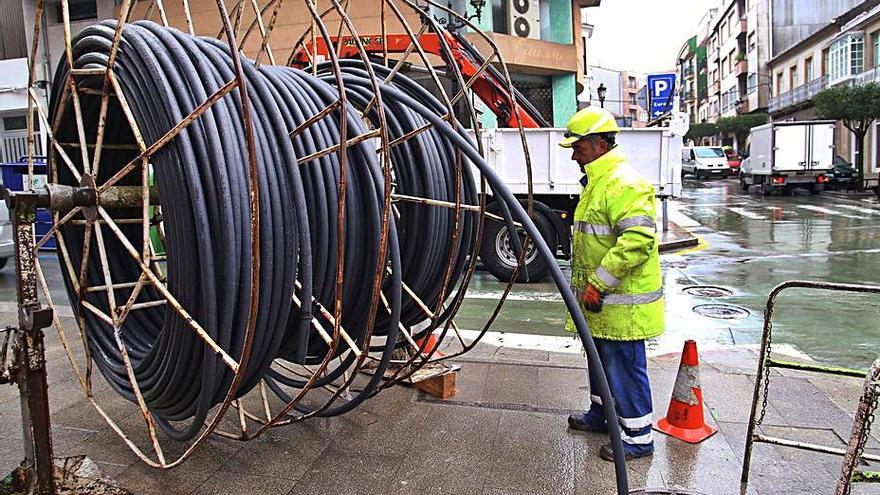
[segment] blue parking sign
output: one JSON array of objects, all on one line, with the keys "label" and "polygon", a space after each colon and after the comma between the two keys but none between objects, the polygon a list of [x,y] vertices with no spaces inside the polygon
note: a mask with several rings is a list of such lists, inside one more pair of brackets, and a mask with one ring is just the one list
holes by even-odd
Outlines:
[{"label": "blue parking sign", "polygon": [[665,74],[655,74],[647,76],[647,81],[649,108],[650,118],[655,119],[673,109],[673,103],[676,79],[676,74],[671,73]]}]

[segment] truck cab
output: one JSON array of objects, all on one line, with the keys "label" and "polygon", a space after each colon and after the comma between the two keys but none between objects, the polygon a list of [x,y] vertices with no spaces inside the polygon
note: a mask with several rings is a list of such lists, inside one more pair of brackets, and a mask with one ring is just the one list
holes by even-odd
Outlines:
[{"label": "truck cab", "polygon": [[682,149],[682,174],[687,173],[693,174],[697,179],[715,177],[719,177],[723,178],[728,176],[730,171],[730,167],[725,153],[721,147],[709,146],[698,146],[694,147],[686,147]]}]

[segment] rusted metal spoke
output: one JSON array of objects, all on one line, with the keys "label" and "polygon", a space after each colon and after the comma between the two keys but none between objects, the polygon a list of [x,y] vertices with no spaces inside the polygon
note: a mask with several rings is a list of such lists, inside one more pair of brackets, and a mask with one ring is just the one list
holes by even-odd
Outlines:
[{"label": "rusted metal spoke", "polygon": [[[116,316],[117,314],[117,307],[115,293],[107,256],[102,228],[100,223],[95,223],[94,227],[100,262],[102,271],[107,289],[107,296],[111,315]],[[115,322],[113,326],[117,326]]]},{"label": "rusted metal spoke", "polygon": [[81,179],[81,175],[69,157],[55,137],[54,133],[49,128],[49,122],[39,97],[31,87],[29,89],[30,100],[36,104],[37,110],[44,127],[46,130],[48,137],[57,153],[61,156],[62,160],[67,166],[74,178],[78,183]]},{"label": "rusted metal spoke", "polygon": [[[261,47],[254,61],[254,65],[259,68],[260,64],[260,58],[264,50],[266,51],[269,61],[271,65],[276,65],[274,55],[271,48],[268,44],[269,33],[264,24],[262,17],[262,13],[258,5],[256,0],[250,0],[254,13],[256,22],[257,22],[261,36]],[[276,7],[276,13],[277,11],[277,5]]]},{"label": "rusted metal spoke", "polygon": [[[297,162],[301,165],[307,162],[327,155],[336,152],[340,151],[343,146],[344,145],[338,144],[332,146],[297,159]],[[379,128],[354,137],[346,141],[345,147],[354,146],[369,139],[380,137],[382,136],[382,132]]]},{"label": "rusted metal spoke", "polygon": [[112,317],[108,315],[98,308],[89,302],[85,300],[81,300],[80,305],[87,310],[112,327],[115,323]]},{"label": "rusted metal spoke", "polygon": [[[404,66],[409,57],[417,47],[418,41],[411,38],[410,43],[384,80],[384,84],[389,84]],[[362,119],[371,111],[376,100],[373,96],[361,113]],[[427,24],[423,23],[416,37],[421,37],[427,28]],[[388,53],[387,52],[387,42],[383,49],[383,54],[385,58],[385,65],[387,66]],[[383,16],[385,13],[385,7],[386,3],[382,2]],[[383,33],[383,39],[388,39]],[[383,30],[384,28],[384,19],[383,21]]]},{"label": "rusted metal spoke", "polygon": [[[90,395],[90,388],[73,355],[69,341],[62,325],[57,311],[53,311],[53,325],[57,332],[61,343],[70,364],[84,392]],[[54,308],[54,303],[40,262],[38,259],[35,266],[37,277],[45,299],[48,308]]]},{"label": "rusted metal spoke", "polygon": [[171,26],[170,25],[167,14],[164,5],[163,0],[155,0],[155,3],[160,15],[160,19],[163,26],[167,27]]},{"label": "rusted metal spoke", "polygon": [[39,239],[36,245],[36,249],[42,248],[52,237],[56,235],[60,228],[69,222],[74,223],[70,220],[81,211],[81,207],[76,207],[60,219],[56,218],[48,232]]},{"label": "rusted metal spoke", "polygon": [[[392,194],[392,199],[399,201],[425,205],[453,209],[457,208],[455,203],[399,194]],[[458,204],[458,208],[462,210],[476,212],[480,212],[482,208],[477,205]],[[483,214],[488,218],[501,222],[505,222],[505,218],[501,216],[487,212]],[[516,221],[512,221],[513,225],[517,227],[522,227],[521,223]]]},{"label": "rusted metal spoke", "polygon": [[[398,329],[404,336],[404,338],[413,349],[417,352],[421,349],[412,337],[411,332],[404,326],[402,322],[398,322]],[[381,295],[381,300],[388,314],[392,314],[392,308],[383,292]]]},{"label": "rusted metal spoke", "polygon": [[135,262],[139,264],[142,271],[150,280],[154,286],[168,302],[173,310],[182,318],[187,325],[215,354],[219,356],[227,366],[235,372],[238,372],[239,364],[213,340],[195,319],[188,313],[140,257],[138,252],[103,207],[98,206],[98,212],[123,245],[125,249]]},{"label": "rusted metal spoke", "polygon": [[[362,352],[355,342],[340,324],[339,327],[339,333],[342,339],[357,356],[361,356]],[[313,327],[322,339],[329,345],[333,344],[334,340],[323,328],[318,320],[313,317],[311,321]],[[332,325],[335,325],[335,319],[331,313],[313,297],[311,302],[319,311],[324,319]],[[301,307],[301,302],[297,296],[293,294],[292,300],[297,307]],[[296,281],[296,288],[301,289],[300,281]]]},{"label": "rusted metal spoke", "polygon": [[183,6],[186,22],[187,30],[191,36],[196,36],[194,24],[188,0],[182,0]]},{"label": "rusted metal spoke", "polygon": [[239,83],[237,79],[228,82],[195,109],[185,118],[179,122],[164,135],[121,169],[97,189],[100,193],[115,184],[133,170],[146,157],[150,157],[161,149],[179,134],[184,129],[211,107],[215,103],[234,89],[238,87]]},{"label": "rusted metal spoke", "polygon": [[[90,174],[90,169],[87,143],[79,95],[77,90],[76,83],[73,73],[71,72],[67,83],[70,87],[71,98],[73,103],[74,112],[77,130],[81,147],[82,163],[84,174]],[[61,4],[66,5],[67,1]],[[69,42],[69,37],[67,41]]]},{"label": "rusted metal spoke", "polygon": [[113,330],[115,340],[126,369],[127,376],[142,416],[148,429],[152,445],[156,454],[160,464],[165,465],[165,458],[157,437],[153,420],[150,412],[143,397],[125,345],[120,335],[121,329],[116,326]]},{"label": "rusted metal spoke", "polygon": [[[89,221],[85,226],[84,239],[82,250],[82,256],[79,274],[79,286],[81,290],[88,288],[88,268],[90,259],[91,243],[91,238],[93,227],[93,222]],[[82,300],[81,295],[80,298]]]},{"label": "rusted metal spoke", "polygon": [[319,112],[302,123],[289,133],[289,136],[294,137],[298,135],[307,128],[316,122],[324,118],[339,107],[340,103],[338,100],[331,103]]},{"label": "rusted metal spoke", "polygon": [[[124,307],[118,311],[117,318],[118,326],[122,328],[129,314],[132,310],[136,300],[140,293],[146,281],[146,275],[141,273],[137,282],[111,285],[101,288],[108,291],[108,293],[115,288],[127,288],[131,287],[132,291],[130,296]],[[94,287],[89,289],[95,290]]]},{"label": "rusted metal spoke", "polygon": [[131,108],[114,73],[108,73],[109,80],[114,89],[114,93],[118,98],[120,107],[124,114],[135,139],[138,148],[142,153],[146,151],[147,147],[144,140],[136,120],[131,110]]},{"label": "rusted metal spoke", "polygon": [[100,161],[105,132],[107,111],[109,107],[110,87],[111,86],[110,75],[114,68],[122,33],[123,28],[131,10],[131,0],[123,0],[119,13],[119,21],[116,26],[103,82],[102,97],[97,124],[97,133],[91,170],[94,176],[98,175]]}]

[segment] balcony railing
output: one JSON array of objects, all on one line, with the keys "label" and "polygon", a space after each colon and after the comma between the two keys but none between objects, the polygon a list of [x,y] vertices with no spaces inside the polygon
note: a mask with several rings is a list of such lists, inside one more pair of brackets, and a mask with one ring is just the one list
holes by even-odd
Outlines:
[{"label": "balcony railing", "polygon": [[875,82],[880,82],[880,67],[874,67],[874,68],[856,75],[852,81],[856,84],[865,84]]},{"label": "balcony railing", "polygon": [[827,76],[823,76],[798,87],[793,90],[771,98],[767,109],[772,113],[810,100],[819,92],[827,88],[828,84],[828,80]]},{"label": "balcony railing", "polygon": [[748,60],[743,59],[736,62],[736,64],[734,68],[734,72],[737,77],[744,74],[748,74]]}]

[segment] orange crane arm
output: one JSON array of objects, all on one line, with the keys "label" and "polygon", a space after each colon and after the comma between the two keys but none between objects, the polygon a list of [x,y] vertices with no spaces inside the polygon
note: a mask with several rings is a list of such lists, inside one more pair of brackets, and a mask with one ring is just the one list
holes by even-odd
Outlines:
[{"label": "orange crane arm", "polygon": [[[438,34],[430,33],[419,36],[419,44],[424,52],[442,57],[447,65],[454,63],[462,73],[463,79],[467,82],[477,75],[471,87],[474,92],[499,119],[499,125],[506,127],[517,127],[517,112],[524,128],[550,127],[550,125],[530,103],[517,91],[513,88],[513,94],[508,90],[503,78],[493,67],[489,66],[480,73],[480,68],[485,61],[476,49],[462,36],[443,33],[445,43],[449,48],[449,52],[445,51]],[[410,47],[411,39],[408,35],[392,34],[385,37],[378,35],[361,36],[360,40],[368,54],[397,54],[406,52]],[[320,37],[316,42],[316,51],[310,42],[296,51],[292,58],[292,65],[301,68],[310,65],[313,52],[326,59],[329,53],[325,41]],[[358,49],[352,36],[343,36],[340,43],[339,37],[332,37],[331,41],[337,51],[339,58],[358,58]],[[446,60],[451,53],[452,60]]]}]

